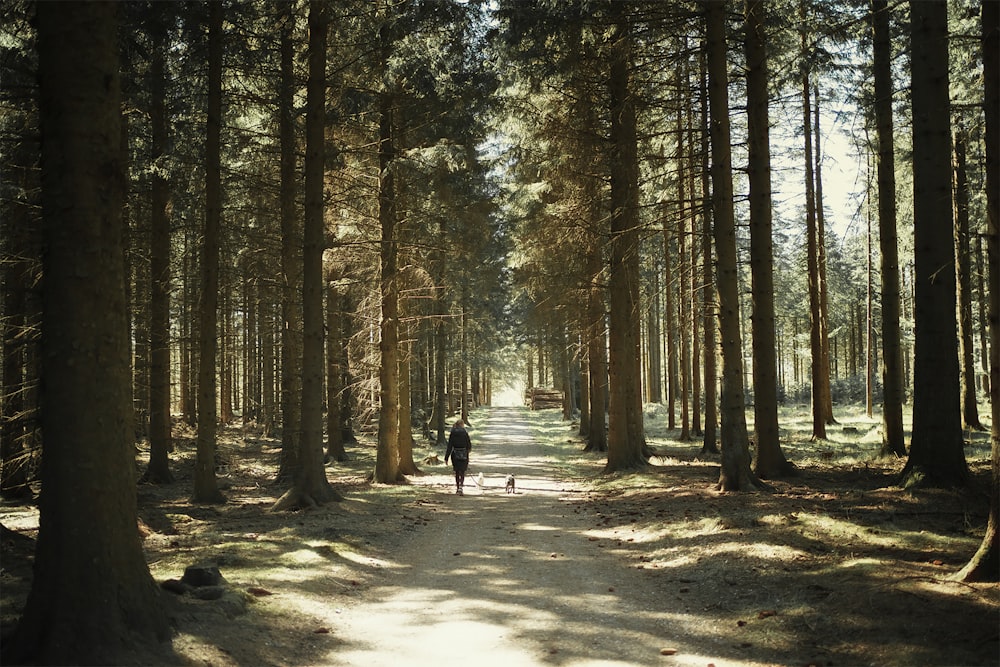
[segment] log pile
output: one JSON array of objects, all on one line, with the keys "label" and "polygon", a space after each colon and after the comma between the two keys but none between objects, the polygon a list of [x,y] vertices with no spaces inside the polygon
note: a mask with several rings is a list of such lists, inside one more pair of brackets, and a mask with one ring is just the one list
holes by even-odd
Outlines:
[{"label": "log pile", "polygon": [[534,387],[525,390],[525,403],[532,410],[536,410],[552,408],[557,408],[561,409],[563,405],[563,392],[557,390]]}]

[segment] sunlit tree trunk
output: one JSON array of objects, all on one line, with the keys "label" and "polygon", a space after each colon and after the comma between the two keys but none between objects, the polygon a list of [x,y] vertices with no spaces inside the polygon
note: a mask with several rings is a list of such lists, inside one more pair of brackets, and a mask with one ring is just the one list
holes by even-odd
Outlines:
[{"label": "sunlit tree trunk", "polygon": [[[803,66],[802,79],[803,126],[805,151],[805,194],[807,246],[807,261],[810,319],[812,433],[813,439],[826,439],[826,418],[824,385],[822,308],[820,289],[819,239],[816,216],[813,164],[812,131],[812,119],[810,109],[810,86],[808,69]],[[801,50],[803,59],[807,52],[807,38],[804,29],[801,35]],[[802,14],[806,13],[803,5]]]},{"label": "sunlit tree trunk", "polygon": [[789,474],[793,468],[786,459],[779,443],[775,343],[771,175],[769,135],[767,41],[764,17],[765,5],[758,0],[748,0],[745,9],[745,47],[747,59],[748,155],[750,219],[750,257],[752,284],[752,338],[755,433],[757,449],[755,473],[762,478],[773,478]]},{"label": "sunlit tree trunk", "polygon": [[709,157],[710,139],[708,130],[710,122],[707,90],[708,80],[705,48],[701,49],[700,68],[700,89],[702,128],[701,141],[702,169],[702,200],[700,207],[702,214],[702,274],[703,284],[702,295],[705,405],[705,424],[701,454],[718,454],[717,429],[717,401],[718,389],[717,366],[718,345],[716,335],[718,324],[716,316],[716,276],[712,250],[712,240],[714,236],[714,225],[710,170],[706,168]]},{"label": "sunlit tree trunk", "polygon": [[678,375],[681,407],[681,430],[677,438],[684,443],[691,440],[689,405],[690,401],[691,374],[689,313],[691,296],[687,288],[688,284],[689,259],[687,231],[688,199],[684,153],[684,142],[683,111],[678,110],[676,122],[678,149],[678,173],[677,177],[679,202],[677,222],[678,270],[675,280],[678,287],[678,306],[677,311],[678,321],[679,369]]},{"label": "sunlit tree trunk", "polygon": [[586,340],[589,375],[590,423],[586,451],[606,452],[608,446],[606,425],[608,396],[608,369],[605,291],[602,285],[605,275],[603,269],[602,250],[596,239],[592,235],[587,250],[587,274],[590,280],[587,295],[587,315]]},{"label": "sunlit tree trunk", "polygon": [[812,109],[814,122],[813,143],[815,150],[815,167],[814,171],[815,185],[815,204],[818,282],[820,305],[820,338],[822,354],[822,380],[821,385],[824,416],[827,425],[837,424],[833,412],[831,382],[831,361],[829,327],[829,298],[828,294],[825,215],[822,185],[822,166],[819,93],[818,85],[814,85],[814,104]]},{"label": "sunlit tree trunk", "polygon": [[955,262],[958,312],[957,317],[960,360],[960,397],[963,429],[984,430],[979,418],[976,389],[976,373],[974,357],[973,326],[971,295],[971,277],[969,207],[969,191],[966,172],[966,138],[964,130],[958,129],[954,137],[954,172],[953,177]]},{"label": "sunlit tree trunk", "polygon": [[956,296],[951,195],[951,154],[947,10],[946,3],[912,0],[910,4],[912,65],[911,82],[913,117],[913,196],[915,279],[914,319],[915,327],[913,430],[909,455],[900,480],[903,486],[963,486],[968,480],[960,411],[959,366],[956,324]]},{"label": "sunlit tree trunk", "polygon": [[631,86],[632,40],[628,6],[613,4],[615,21],[610,40],[610,67],[608,85],[611,113],[610,171],[611,175],[611,246],[609,288],[610,313],[609,324],[609,420],[607,472],[632,469],[646,465],[645,443],[641,397],[640,337],[639,328],[639,251],[638,168],[635,99]]},{"label": "sunlit tree trunk", "polygon": [[[380,260],[380,290],[381,312],[379,350],[380,356],[379,379],[379,420],[374,482],[393,483],[401,480],[398,444],[399,431],[398,412],[399,405],[398,328],[399,321],[398,300],[396,227],[395,154],[393,118],[394,101],[391,89],[380,92],[380,115],[378,148],[379,178],[378,219],[381,231]],[[379,32],[383,66],[387,64],[393,42],[391,20],[387,15]]]},{"label": "sunlit tree trunk", "polygon": [[323,254],[325,245],[324,203],[326,84],[326,46],[329,20],[323,0],[310,0],[308,26],[309,30],[306,120],[306,147],[304,169],[305,200],[302,250],[303,300],[302,396],[300,453],[292,487],[273,505],[275,510],[312,506],[343,499],[327,481],[324,463],[322,404],[323,400],[324,362]]},{"label": "sunlit tree trunk", "polygon": [[714,237],[717,256],[717,278],[719,298],[719,324],[722,343],[721,444],[722,457],[718,488],[725,491],[754,490],[760,486],[750,467],[749,441],[744,408],[742,347],[740,327],[736,232],[733,194],[729,112],[726,33],[726,3],[709,0],[704,3],[706,11],[708,59],[708,88],[710,108],[711,165],[714,217]]},{"label": "sunlit tree trunk", "polygon": [[326,296],[327,304],[327,442],[326,455],[330,460],[342,462],[347,460],[341,421],[341,405],[346,387],[345,377],[347,356],[346,351],[348,342],[343,335],[345,330],[341,319],[348,317],[343,311],[345,296],[342,289],[334,284],[334,280],[330,280]]},{"label": "sunlit tree trunk", "polygon": [[901,296],[897,238],[895,169],[893,129],[890,22],[887,0],[873,0],[872,7],[874,100],[877,141],[877,169],[881,291],[882,367],[883,397],[882,414],[883,426],[881,455],[903,457],[906,453],[903,431],[902,406],[904,401],[903,352],[900,329]]},{"label": "sunlit tree trunk", "polygon": [[991,391],[991,479],[989,519],[981,545],[969,562],[956,576],[963,581],[997,581],[1000,576],[1000,289],[995,289],[1000,282],[1000,149],[1000,63],[1000,2],[982,2],[982,33],[985,127],[986,178],[985,185],[987,204],[986,236],[990,284],[995,287],[989,291],[989,319]]}]

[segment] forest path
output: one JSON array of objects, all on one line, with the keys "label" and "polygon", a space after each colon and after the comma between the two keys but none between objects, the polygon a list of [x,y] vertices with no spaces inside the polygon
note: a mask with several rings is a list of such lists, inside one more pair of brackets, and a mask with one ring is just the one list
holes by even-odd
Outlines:
[{"label": "forest path", "polygon": [[[568,446],[543,446],[534,438],[521,408],[493,408],[484,423],[472,425],[473,450],[464,496],[455,495],[452,475],[438,474],[414,478],[413,483],[441,490],[423,504],[427,525],[393,559],[398,566],[385,582],[365,594],[363,602],[343,609],[336,632],[344,643],[335,653],[337,664],[373,667],[384,665],[580,665],[676,665],[685,663],[659,654],[683,624],[674,614],[646,611],[664,604],[642,604],[653,593],[640,570],[628,566],[587,533],[595,521],[574,507],[582,493],[580,474],[567,460]],[[513,496],[504,492],[506,474],[516,475],[517,491]],[[687,654],[690,664],[708,664],[704,658]],[[478,488],[473,480],[482,472],[486,488]]]}]

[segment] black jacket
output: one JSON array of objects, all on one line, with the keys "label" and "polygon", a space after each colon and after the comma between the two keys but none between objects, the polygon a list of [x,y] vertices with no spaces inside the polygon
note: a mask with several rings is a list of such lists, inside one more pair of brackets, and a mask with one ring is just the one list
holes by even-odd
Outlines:
[{"label": "black jacket", "polygon": [[471,440],[467,431],[462,427],[457,428],[453,427],[450,433],[445,454],[445,461],[447,462],[454,449],[464,449],[468,452],[471,451]]}]

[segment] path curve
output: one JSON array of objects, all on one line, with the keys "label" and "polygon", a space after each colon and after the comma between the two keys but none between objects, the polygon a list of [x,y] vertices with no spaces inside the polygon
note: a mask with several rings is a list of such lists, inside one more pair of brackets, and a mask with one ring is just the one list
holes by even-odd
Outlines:
[{"label": "path curve", "polygon": [[[398,567],[363,597],[363,601],[342,611],[337,634],[344,641],[333,656],[337,665],[364,667],[411,665],[501,665],[509,667],[528,665],[682,665],[659,654],[681,624],[675,614],[664,612],[664,601],[653,601],[642,571],[629,567],[589,534],[594,520],[575,506],[583,491],[557,455],[534,439],[522,409],[493,407],[484,424],[472,424],[473,449],[465,496],[455,496],[452,478],[443,471],[413,480],[436,491],[424,504],[429,523],[399,553],[391,555]],[[508,473],[516,474],[517,494],[505,494],[504,481]],[[482,472],[486,487],[480,490],[472,480]],[[708,664],[699,658],[693,664]]]}]

